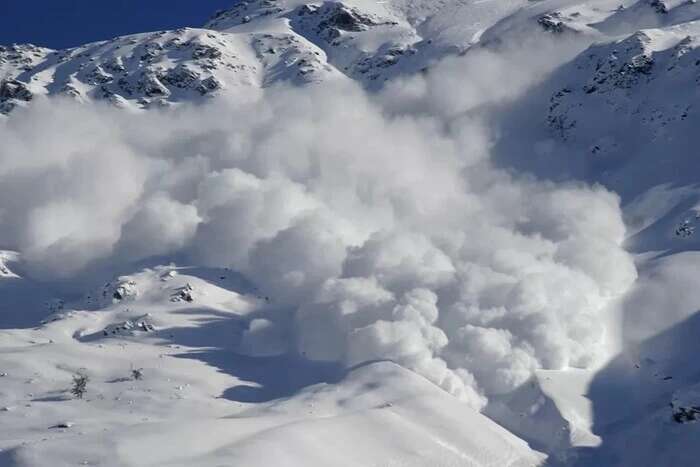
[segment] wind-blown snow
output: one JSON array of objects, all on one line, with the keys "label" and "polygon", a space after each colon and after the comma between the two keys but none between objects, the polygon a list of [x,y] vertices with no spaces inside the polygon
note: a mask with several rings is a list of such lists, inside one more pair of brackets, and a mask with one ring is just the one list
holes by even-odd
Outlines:
[{"label": "wind-blown snow", "polygon": [[[617,197],[601,187],[539,181],[496,169],[489,160],[490,125],[472,112],[518,97],[533,80],[533,71],[545,60],[533,60],[530,68],[484,52],[439,66],[432,75],[398,83],[376,98],[347,83],[332,83],[309,88],[279,87],[197,108],[134,115],[101,107],[83,107],[66,101],[40,102],[4,121],[0,130],[0,182],[1,244],[20,252],[32,276],[45,279],[71,276],[125,266],[150,257],[185,257],[196,264],[234,268],[273,299],[276,311],[263,322],[253,322],[244,338],[249,353],[293,352],[312,360],[335,361],[348,366],[387,358],[414,370],[480,409],[489,395],[507,393],[525,382],[535,369],[585,368],[600,362],[608,353],[605,332],[609,301],[625,292],[636,277],[635,267],[621,246],[625,233]],[[505,70],[512,70],[507,92],[483,93],[489,79]],[[425,105],[450,97],[453,107]]]}]

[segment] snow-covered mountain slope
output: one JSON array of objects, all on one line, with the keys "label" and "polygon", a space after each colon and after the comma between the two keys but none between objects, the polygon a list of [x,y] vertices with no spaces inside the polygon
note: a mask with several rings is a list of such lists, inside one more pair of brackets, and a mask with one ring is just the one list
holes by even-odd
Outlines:
[{"label": "snow-covered mountain slope", "polygon": [[529,2],[524,0],[490,1],[473,0],[423,1],[394,0],[383,2],[360,0],[313,2],[297,0],[255,0],[242,2],[217,14],[201,29],[185,29],[127,36],[62,51],[53,51],[29,45],[11,46],[0,49],[0,110],[5,113],[39,95],[66,95],[83,100],[108,100],[117,105],[145,108],[152,105],[198,100],[241,85],[268,86],[277,82],[312,83],[344,75],[374,89],[390,78],[424,70],[445,56],[462,53],[480,42],[490,44],[535,28],[558,34],[566,31],[594,38],[634,33],[637,29],[684,24],[700,16],[700,8],[691,2],[641,0],[630,2],[563,0]]},{"label": "snow-covered mountain slope", "polygon": [[[627,136],[634,129],[642,129],[635,141],[639,148],[625,147],[626,150],[642,148],[657,141],[674,144],[675,135],[684,133],[693,125],[700,53],[698,47],[700,24],[690,23],[663,29],[644,30],[618,41],[593,46],[583,53],[562,72],[568,73],[567,84],[553,96],[547,118],[550,128],[562,139],[578,138],[581,144],[589,145],[592,156],[614,157],[620,141],[632,139]],[[609,119],[600,119],[599,115],[609,115]]]},{"label": "snow-covered mountain slope", "polygon": [[480,42],[483,34],[487,44],[531,28],[559,32],[565,28],[586,32],[593,37],[601,34],[588,22],[618,13],[608,7],[610,2],[548,1],[533,3],[525,0],[489,1],[472,0],[438,1],[414,1],[396,0],[381,2],[366,0],[311,2],[292,0],[257,0],[237,3],[233,8],[218,13],[201,29],[184,29],[132,35],[61,51],[53,51],[29,45],[0,48],[0,112],[7,113],[41,95],[65,95],[82,101],[105,100],[124,107],[145,108],[186,101],[190,102],[235,91],[241,86],[268,86],[281,82],[301,84],[348,77],[369,88],[377,88],[391,78],[425,70],[443,57],[462,53]]},{"label": "snow-covered mountain slope", "polygon": [[[240,3],[229,10],[218,13],[201,29],[186,29],[128,36],[63,51],[51,51],[28,45],[0,49],[0,77],[3,81],[0,90],[0,112],[7,113],[18,105],[24,105],[38,95],[67,95],[82,101],[107,100],[117,105],[144,108],[184,101],[197,101],[242,85],[268,86],[278,82],[307,83],[347,76],[367,84],[380,83],[395,74],[418,71],[448,53],[459,52],[469,45],[470,39],[463,43],[462,36],[470,38],[475,34],[474,25],[480,24],[481,16],[473,17],[473,8],[458,41],[439,38],[448,29],[443,25],[429,25],[429,20],[441,18],[444,10],[426,2],[419,5],[368,1],[341,3],[260,0]],[[483,16],[493,21],[499,16],[491,12]],[[443,5],[449,9],[465,5]],[[428,16],[413,17],[418,12]]]},{"label": "snow-covered mountain slope", "polygon": [[[696,353],[691,343],[700,304],[694,286],[690,284],[700,271],[697,260],[698,176],[696,159],[698,114],[698,12],[695,2],[639,2],[620,9],[603,19],[587,15],[588,27],[595,29],[596,41],[559,67],[517,105],[508,108],[501,140],[496,151],[502,162],[553,179],[577,178],[606,185],[621,196],[628,230],[627,249],[636,252],[640,280],[620,305],[620,336],[627,349],[599,374],[593,375],[589,387],[579,391],[591,406],[590,432],[600,438],[599,445],[580,445],[559,458],[557,465],[683,465],[697,462],[688,449],[697,442],[699,432],[691,413],[697,383],[693,360]],[[563,24],[553,29],[560,37],[582,30],[568,8],[555,18]],[[511,429],[538,447],[542,423],[532,426],[524,430],[516,424]],[[558,411],[566,424],[565,410]]]},{"label": "snow-covered mountain slope", "polygon": [[339,73],[326,64],[322,51],[301,37],[287,33],[271,35],[263,33],[229,34],[203,29],[178,29],[180,30],[133,35],[62,51],[49,52],[42,49],[20,49],[21,63],[39,52],[45,54],[42,60],[32,66],[8,67],[0,98],[3,113],[7,113],[15,106],[29,101],[36,95],[63,95],[84,102],[104,100],[121,107],[144,108],[182,102],[196,102],[241,86],[260,86],[282,79],[298,84],[330,79]]},{"label": "snow-covered mountain slope", "polygon": [[[67,304],[34,329],[0,331],[0,417],[0,466],[73,465],[349,465],[536,466],[543,458],[518,438],[416,374],[389,362],[368,364],[344,374],[335,368],[310,367],[308,363],[286,358],[256,359],[231,356],[247,325],[263,312],[267,301],[243,290],[229,271],[163,267],[120,278],[72,305]],[[85,400],[77,400],[68,393],[75,374],[89,376]],[[89,305],[93,312],[76,306]]]},{"label": "snow-covered mountain slope", "polygon": [[[559,67],[518,104],[512,107],[503,131],[507,136],[498,143],[501,147],[495,151],[502,155],[504,162],[555,179],[575,174],[577,178],[603,184],[622,196],[629,236],[628,247],[639,252],[658,251],[673,252],[697,248],[695,233],[698,179],[694,155],[697,144],[693,131],[700,121],[697,106],[700,71],[700,25],[698,21],[676,22],[669,19],[672,9],[669,3],[669,12],[653,10],[660,28],[635,30],[628,22],[623,36],[601,37]],[[695,4],[684,2],[675,8],[695,10]],[[526,152],[526,156],[514,158],[514,147]],[[637,9],[651,6],[635,4],[628,9]],[[532,119],[533,110],[542,117]],[[624,14],[627,8],[612,15]]]}]

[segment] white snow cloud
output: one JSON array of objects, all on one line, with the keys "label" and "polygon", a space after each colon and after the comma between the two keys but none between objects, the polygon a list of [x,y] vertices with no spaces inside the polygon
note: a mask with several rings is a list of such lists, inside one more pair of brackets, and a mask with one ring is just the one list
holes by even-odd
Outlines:
[{"label": "white snow cloud", "polygon": [[[292,326],[272,316],[251,323],[241,347],[255,355],[293,350],[310,359],[337,361],[349,366],[376,359],[391,359],[414,370],[479,408],[490,394],[506,393],[527,380],[533,369],[592,365],[604,356],[605,308],[611,299],[625,292],[636,278],[634,263],[621,246],[625,230],[616,196],[599,187],[546,182],[506,173],[488,160],[493,136],[484,109],[520,95],[552,66],[546,49],[532,61],[506,53],[500,59],[485,51],[440,65],[433,73],[394,84],[380,95],[369,95],[347,83],[275,89],[229,102],[222,100],[207,106],[135,114],[59,101],[38,102],[0,124],[0,246],[21,251],[31,272],[44,278],[69,277],[88,267],[98,271],[102,265],[125,264],[152,256],[183,255],[195,263],[230,267],[246,275],[266,294],[296,313]],[[497,89],[492,85],[495,75],[509,77]]]}]

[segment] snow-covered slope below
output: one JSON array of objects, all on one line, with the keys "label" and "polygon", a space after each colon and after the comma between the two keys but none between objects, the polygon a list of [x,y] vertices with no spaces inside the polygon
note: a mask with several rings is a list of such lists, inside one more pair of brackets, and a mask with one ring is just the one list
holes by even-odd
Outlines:
[{"label": "snow-covered slope below", "polygon": [[[276,465],[287,466],[336,465],[535,466],[543,459],[521,440],[418,375],[389,362],[364,365],[344,374],[331,367],[309,367],[309,363],[283,358],[251,358],[235,353],[247,326],[269,303],[263,298],[233,290],[242,286],[227,271],[162,267],[122,277],[46,318],[43,325],[33,329],[0,331],[0,421],[0,466],[72,465]],[[89,376],[85,399],[77,400],[69,392],[75,374]],[[76,306],[89,304],[93,312]]]}]

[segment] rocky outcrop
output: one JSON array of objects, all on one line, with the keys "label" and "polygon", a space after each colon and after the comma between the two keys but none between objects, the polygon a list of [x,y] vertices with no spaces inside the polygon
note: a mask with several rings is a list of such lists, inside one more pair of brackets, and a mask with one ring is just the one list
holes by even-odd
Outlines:
[{"label": "rocky outcrop", "polygon": [[254,20],[276,15],[285,12],[284,8],[275,0],[253,0],[251,1],[242,1],[238,3],[230,9],[218,11],[214,15],[204,26],[207,28],[222,30],[249,23]]},{"label": "rocky outcrop", "polygon": [[130,336],[142,333],[153,332],[156,328],[151,322],[150,314],[149,316],[148,314],[141,317],[124,321],[124,322],[112,324],[108,326],[101,332],[104,337],[115,336]]},{"label": "rocky outcrop", "polygon": [[577,32],[567,24],[572,20],[557,10],[553,12],[547,13],[542,15],[537,18],[537,24],[546,32],[554,34],[573,33]]},{"label": "rocky outcrop", "polygon": [[0,113],[8,113],[16,107],[19,102],[28,102],[32,100],[33,94],[29,89],[25,83],[12,79],[0,81]]},{"label": "rocky outcrop", "polygon": [[9,76],[15,76],[22,72],[31,70],[38,63],[46,57],[52,50],[36,46],[32,44],[13,44],[8,46],[0,45],[0,78],[6,78]]},{"label": "rocky outcrop", "polygon": [[[596,125],[591,119],[600,117],[600,111],[607,115],[614,115],[619,121],[636,122],[650,130],[648,135],[655,137],[665,132],[670,126],[687,119],[694,111],[693,100],[683,93],[668,92],[674,89],[694,89],[700,82],[700,50],[696,36],[677,36],[677,31],[672,28],[668,30],[640,31],[623,40],[608,44],[594,45],[580,55],[566,68],[558,74],[567,83],[552,94],[546,120],[552,132],[562,139],[569,139],[577,133],[576,129]],[[592,142],[592,152],[602,148]]]},{"label": "rocky outcrop", "polygon": [[288,15],[295,29],[313,31],[317,36],[334,45],[339,45],[339,40],[345,33],[356,33],[366,31],[373,27],[384,26],[398,26],[397,22],[359,11],[358,9],[350,7],[339,2],[325,2],[320,5],[312,4],[302,5]]}]

